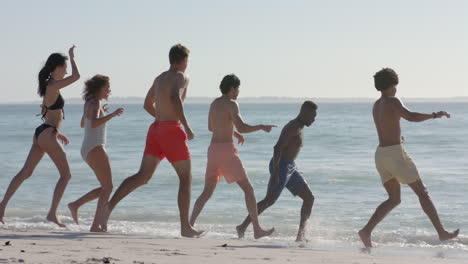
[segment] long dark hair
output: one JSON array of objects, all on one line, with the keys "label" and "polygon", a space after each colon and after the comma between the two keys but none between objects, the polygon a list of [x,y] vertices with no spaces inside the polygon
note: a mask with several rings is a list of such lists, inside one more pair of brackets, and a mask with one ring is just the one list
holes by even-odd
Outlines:
[{"label": "long dark hair", "polygon": [[48,82],[50,80],[52,72],[56,69],[56,67],[65,65],[66,61],[68,57],[62,54],[58,53],[52,53],[48,58],[45,64],[38,74],[38,94],[42,97],[45,95]]},{"label": "long dark hair", "polygon": [[91,99],[97,98],[98,94],[100,91],[102,87],[109,83],[109,77],[104,75],[98,74],[89,79],[85,82],[85,87],[83,91],[83,101],[87,101]]}]

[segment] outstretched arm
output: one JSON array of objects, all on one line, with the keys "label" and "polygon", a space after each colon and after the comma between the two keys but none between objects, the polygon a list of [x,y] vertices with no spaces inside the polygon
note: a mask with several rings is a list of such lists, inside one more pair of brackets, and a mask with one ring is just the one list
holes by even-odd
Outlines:
[{"label": "outstretched arm", "polygon": [[88,116],[91,121],[91,127],[94,128],[98,127],[107,122],[111,119],[122,114],[124,110],[123,108],[119,108],[112,113],[107,115],[103,117],[100,117],[101,106],[100,105],[100,101],[96,100],[94,100],[89,103],[88,110],[89,111]]},{"label": "outstretched arm", "polygon": [[270,132],[272,128],[277,126],[271,125],[250,125],[244,122],[244,121],[240,113],[239,107],[237,103],[238,102],[232,102],[232,104],[230,108],[230,111],[231,117],[236,128],[239,133],[249,133],[261,130],[263,130],[266,132]]},{"label": "outstretched arm", "polygon": [[55,81],[49,84],[48,88],[52,89],[56,89],[58,90],[70,85],[76,81],[80,78],[80,76],[76,63],[74,59],[74,50],[75,46],[73,45],[69,50],[70,63],[71,63],[72,70],[72,74],[64,79]]},{"label": "outstretched arm", "polygon": [[436,118],[440,118],[444,116],[445,116],[450,119],[450,114],[444,111],[440,111],[436,113],[428,114],[413,112],[406,108],[401,101],[397,98],[396,98],[394,102],[396,106],[396,109],[400,117],[401,117],[411,122],[420,122]]}]

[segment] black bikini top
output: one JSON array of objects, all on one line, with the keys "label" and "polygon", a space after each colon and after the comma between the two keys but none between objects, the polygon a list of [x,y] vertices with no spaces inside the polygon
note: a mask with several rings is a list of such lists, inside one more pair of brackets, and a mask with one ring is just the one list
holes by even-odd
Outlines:
[{"label": "black bikini top", "polygon": [[61,109],[64,116],[63,120],[64,118],[65,120],[64,110],[63,110],[65,102],[60,93],[56,100],[52,105],[48,107],[44,105],[41,106],[46,109],[42,115],[42,118],[43,120],[48,110],[57,110]]},{"label": "black bikini top", "polygon": [[48,107],[45,107],[51,110],[63,109],[65,102],[62,96],[61,95],[60,93],[56,100],[54,104]]}]

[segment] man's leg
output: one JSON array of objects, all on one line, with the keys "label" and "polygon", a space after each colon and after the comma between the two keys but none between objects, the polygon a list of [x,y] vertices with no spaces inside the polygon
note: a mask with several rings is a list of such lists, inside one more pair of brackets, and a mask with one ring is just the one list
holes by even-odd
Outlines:
[{"label": "man's leg", "polygon": [[161,160],[151,155],[144,155],[142,161],[139,171],[135,174],[125,179],[118,188],[112,197],[110,201],[103,206],[100,223],[101,227],[104,231],[107,229],[107,223],[109,218],[112,211],[118,203],[121,200],[131,192],[140,186],[146,184],[151,178],[160,162]]},{"label": "man's leg", "polygon": [[208,177],[207,179],[206,177],[204,189],[203,191],[196,201],[191,216],[190,221],[190,225],[194,226],[196,220],[198,216],[202,210],[207,201],[209,200],[213,193],[216,187],[217,183],[217,178],[215,177]]},{"label": "man's leg", "polygon": [[251,219],[253,225],[254,231],[254,239],[258,239],[262,237],[271,235],[275,231],[274,227],[268,230],[263,230],[260,226],[258,219],[258,215],[257,206],[256,200],[253,188],[248,178],[247,177],[237,182],[241,189],[244,191],[245,197],[246,206],[249,214],[249,218]]},{"label": "man's leg", "polygon": [[447,240],[452,239],[458,236],[459,228],[453,232],[449,232],[445,230],[439,218],[437,211],[430,198],[428,194],[427,190],[421,180],[416,180],[418,181],[408,184],[416,194],[418,197],[422,208],[431,221],[437,232],[440,240],[443,241]]},{"label": "man's leg", "polygon": [[179,184],[178,199],[178,205],[180,214],[181,230],[181,235],[185,237],[196,237],[201,235],[204,231],[199,231],[195,229],[190,225],[189,218],[189,213],[191,194],[191,181],[192,177],[191,172],[191,159],[188,160],[173,162],[172,165],[176,171],[180,180]]},{"label": "man's leg", "polygon": [[[264,199],[257,203],[257,214],[259,215],[264,212],[264,211],[275,203],[279,196],[281,192],[281,191],[274,193],[273,192],[269,187],[267,191],[267,193]],[[251,219],[249,215],[247,215],[247,216],[243,222],[239,225],[236,228],[238,235],[239,238],[243,238],[246,230],[250,223],[251,223]],[[267,185],[270,186],[270,183]]]},{"label": "man's leg", "polygon": [[297,235],[296,242],[306,242],[305,234],[305,230],[306,224],[311,214],[312,208],[314,201],[314,197],[309,187],[306,185],[305,187],[300,189],[296,194],[303,200],[303,202],[301,210],[301,215],[298,233]]},{"label": "man's leg", "polygon": [[359,235],[366,248],[367,247],[372,247],[371,238],[371,234],[376,225],[383,220],[385,216],[401,202],[400,197],[401,199],[401,190],[399,182],[394,178],[384,183],[384,186],[389,196],[389,198],[378,206],[375,212],[372,216],[369,221],[364,228],[359,231]]}]

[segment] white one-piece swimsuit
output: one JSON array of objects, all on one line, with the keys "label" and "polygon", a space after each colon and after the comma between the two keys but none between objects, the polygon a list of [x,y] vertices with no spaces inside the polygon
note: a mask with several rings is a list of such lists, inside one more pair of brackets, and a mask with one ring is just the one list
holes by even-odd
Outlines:
[{"label": "white one-piece swimsuit", "polygon": [[106,142],[106,123],[103,124],[93,129],[91,125],[92,123],[93,122],[85,117],[84,120],[84,127],[85,131],[84,138],[81,149],[81,154],[82,158],[86,161],[86,158],[89,152],[96,147],[101,146],[105,146]]}]

